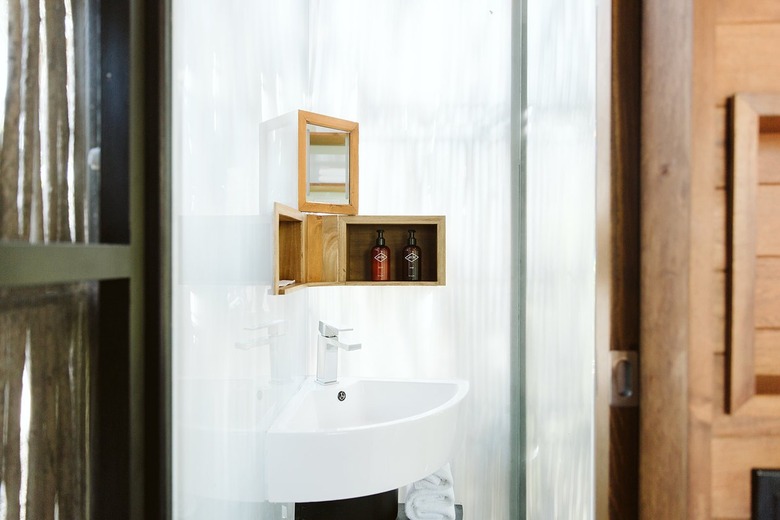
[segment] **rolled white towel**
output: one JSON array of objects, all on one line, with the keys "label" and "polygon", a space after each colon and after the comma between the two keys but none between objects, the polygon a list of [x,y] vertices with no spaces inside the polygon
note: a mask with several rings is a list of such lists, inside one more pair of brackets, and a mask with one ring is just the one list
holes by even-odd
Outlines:
[{"label": "rolled white towel", "polygon": [[456,520],[453,483],[450,465],[446,464],[436,472],[422,479],[407,486],[405,511],[409,520]]}]

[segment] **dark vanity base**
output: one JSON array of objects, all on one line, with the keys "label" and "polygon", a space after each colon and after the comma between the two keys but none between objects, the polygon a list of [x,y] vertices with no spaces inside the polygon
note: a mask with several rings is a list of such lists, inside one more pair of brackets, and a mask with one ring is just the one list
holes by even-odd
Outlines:
[{"label": "dark vanity base", "polygon": [[[397,520],[409,520],[405,513],[405,504],[399,504]],[[463,520],[463,509],[462,505],[456,504],[455,506],[456,520]]]},{"label": "dark vanity base", "polygon": [[299,503],[295,504],[295,520],[364,520],[368,519],[375,520],[396,520],[398,513],[398,489],[368,496],[348,499],[321,502]]}]

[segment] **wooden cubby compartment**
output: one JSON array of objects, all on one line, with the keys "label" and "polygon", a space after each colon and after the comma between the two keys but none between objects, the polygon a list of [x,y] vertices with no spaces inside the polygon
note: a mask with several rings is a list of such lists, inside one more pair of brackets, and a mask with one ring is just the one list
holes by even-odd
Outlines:
[{"label": "wooden cubby compartment", "polygon": [[[345,282],[349,284],[357,283],[368,284],[392,284],[397,285],[416,284],[443,285],[445,281],[445,265],[444,260],[445,242],[444,217],[395,217],[355,216],[341,218],[344,239],[343,244],[342,264],[345,272]],[[375,282],[371,280],[371,271],[370,252],[376,241],[378,229],[383,229],[386,243],[390,250],[390,282]],[[417,243],[421,250],[421,281],[403,281],[402,252],[407,243],[409,229],[414,229]]]},{"label": "wooden cubby compartment", "polygon": [[[278,203],[275,205],[274,266],[274,294],[283,294],[297,288],[309,285],[444,285],[446,281],[445,268],[445,216],[355,216],[306,214]],[[391,253],[391,281],[376,282],[371,280],[370,250],[375,245],[378,229],[383,229],[386,243]],[[402,252],[407,242],[409,229],[414,229],[417,243],[421,250],[421,281],[402,281]],[[295,284],[279,288],[279,280],[295,280]]]},{"label": "wooden cubby compartment", "polygon": [[[274,228],[274,245],[275,249],[274,260],[274,293],[279,294],[305,283],[304,274],[304,249],[305,215],[284,205],[276,204],[274,215],[275,224]],[[279,289],[279,280],[295,280],[295,284]]]}]

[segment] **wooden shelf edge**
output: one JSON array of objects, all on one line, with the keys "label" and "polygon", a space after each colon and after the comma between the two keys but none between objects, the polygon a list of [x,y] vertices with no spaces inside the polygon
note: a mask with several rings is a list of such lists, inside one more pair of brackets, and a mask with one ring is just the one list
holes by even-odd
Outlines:
[{"label": "wooden shelf edge", "polygon": [[277,221],[292,221],[303,222],[305,219],[305,215],[301,212],[293,208],[278,202],[274,202],[274,211]]},{"label": "wooden shelf edge", "polygon": [[421,281],[417,282],[413,281],[372,281],[369,280],[365,281],[348,281],[343,283],[343,285],[350,286],[443,286],[444,284],[437,281]]},{"label": "wooden shelf edge", "polygon": [[349,216],[341,216],[342,220],[347,224],[394,224],[405,225],[410,223],[421,224],[443,224],[446,217],[442,215],[403,215],[383,216],[361,215],[353,215]]},{"label": "wooden shelf edge", "polygon": [[307,287],[310,284],[303,283],[299,283],[301,284],[295,283],[297,284],[293,284],[283,287],[277,287],[276,295],[284,295],[298,290],[299,289]]},{"label": "wooden shelf edge", "polygon": [[428,281],[420,282],[390,281],[350,281],[348,282],[317,282],[294,284],[278,289],[278,294],[283,295],[297,290],[302,288],[311,287],[331,287],[340,286],[344,287],[351,286],[396,286],[400,287],[407,286],[416,286],[429,287],[444,286],[444,283]]}]

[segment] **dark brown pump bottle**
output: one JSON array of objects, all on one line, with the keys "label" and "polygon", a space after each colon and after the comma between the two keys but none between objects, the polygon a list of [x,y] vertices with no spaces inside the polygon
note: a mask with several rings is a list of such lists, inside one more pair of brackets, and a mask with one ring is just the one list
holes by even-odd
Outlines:
[{"label": "dark brown pump bottle", "polygon": [[376,245],[371,250],[370,255],[370,259],[372,267],[371,272],[373,281],[386,281],[390,280],[390,249],[385,245],[384,230],[380,229],[377,232]]},{"label": "dark brown pump bottle", "polygon": [[404,270],[403,275],[403,279],[409,281],[420,281],[421,250],[417,243],[415,236],[415,230],[408,230],[409,235],[407,244],[404,248],[402,253]]}]

